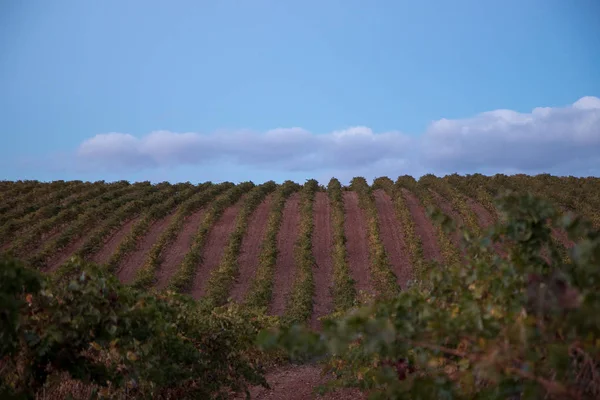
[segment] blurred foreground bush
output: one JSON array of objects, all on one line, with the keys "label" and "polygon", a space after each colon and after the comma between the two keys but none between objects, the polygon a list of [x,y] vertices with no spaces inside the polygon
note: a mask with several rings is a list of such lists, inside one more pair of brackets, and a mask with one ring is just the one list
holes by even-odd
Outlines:
[{"label": "blurred foreground bush", "polygon": [[231,391],[245,392],[249,384],[266,384],[260,364],[261,355],[255,348],[254,341],[258,330],[272,326],[273,320],[234,306],[214,307],[174,293],[150,294],[120,284],[115,277],[81,261],[73,260],[62,267],[60,273],[50,278],[25,267],[15,260],[5,258],[0,260],[0,398],[31,398],[67,377],[78,383],[83,383],[91,397],[120,397],[126,393],[129,398],[229,398]]},{"label": "blurred foreground bush", "polygon": [[[482,238],[473,239],[467,231],[463,235],[467,253],[467,262],[449,266],[432,264],[422,282],[416,282],[392,301],[370,304],[326,321],[323,332],[317,334],[297,325],[260,334],[260,341],[265,348],[283,348],[295,356],[330,355],[328,369],[338,376],[331,386],[354,386],[367,390],[373,399],[600,399],[600,234],[589,223],[578,218],[560,216],[543,200],[527,195],[508,194],[499,201],[503,221]],[[552,229],[564,229],[576,244],[567,256],[552,238]],[[447,231],[454,228],[444,215],[432,211],[432,215]]]}]

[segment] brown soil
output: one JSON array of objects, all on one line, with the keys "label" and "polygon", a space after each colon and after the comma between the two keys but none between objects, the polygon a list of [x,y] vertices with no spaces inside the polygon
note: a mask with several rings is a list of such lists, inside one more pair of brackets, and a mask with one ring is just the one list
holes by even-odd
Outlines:
[{"label": "brown soil", "polygon": [[566,231],[562,229],[558,229],[553,227],[551,228],[552,236],[554,236],[559,242],[559,243],[566,247],[568,249],[572,248],[575,244],[574,242],[570,240]]},{"label": "brown soil", "polygon": [[320,329],[321,323],[318,318],[328,314],[333,310],[333,298],[331,290],[333,279],[333,261],[331,252],[333,247],[333,232],[331,224],[331,211],[329,199],[326,193],[321,192],[317,192],[315,197],[314,206],[314,229],[312,239],[312,247],[316,265],[313,271],[315,286],[315,295],[311,323],[311,327],[315,329]]},{"label": "brown soil", "polygon": [[119,228],[117,228],[107,240],[101,250],[97,253],[92,256],[92,261],[96,263],[102,264],[107,262],[117,249],[119,245],[130,232],[136,222],[138,222],[141,218],[141,216],[137,217],[128,221],[123,225]]},{"label": "brown soil", "polygon": [[165,255],[162,263],[157,273],[157,288],[161,290],[165,288],[170,278],[175,272],[189,250],[193,242],[194,237],[205,214],[205,210],[201,209],[186,217],[182,228],[174,242],[165,251]]},{"label": "brown soil", "polygon": [[197,299],[204,295],[206,290],[206,284],[210,276],[211,271],[218,267],[226,245],[227,245],[229,237],[235,228],[236,218],[239,212],[244,199],[242,199],[232,206],[227,208],[219,219],[210,230],[203,251],[202,260],[198,266],[191,293],[194,298]]},{"label": "brown soil", "polygon": [[466,250],[462,243],[461,234],[461,230],[464,226],[464,222],[462,218],[456,210],[454,210],[448,200],[435,191],[431,190],[431,193],[435,202],[436,206],[439,207],[442,212],[452,219],[455,225],[456,229],[450,238],[453,244],[459,248],[463,258],[466,254]]},{"label": "brown soil", "polygon": [[416,196],[406,189],[402,189],[403,198],[404,198],[415,223],[415,229],[421,240],[424,259],[427,261],[436,261],[441,262],[442,259],[440,250],[438,244],[434,226],[427,216],[424,208]]},{"label": "brown soil", "polygon": [[479,226],[485,230],[491,226],[495,223],[495,219],[493,215],[484,207],[479,203],[475,201],[470,198],[467,198],[467,202],[472,211],[474,212],[477,218]]},{"label": "brown soil", "polygon": [[[489,228],[496,222],[494,215],[488,210],[479,203],[475,201],[470,198],[467,198],[467,202],[470,208],[475,214],[478,220],[478,224],[482,229],[483,234]],[[493,247],[497,254],[502,258],[506,258],[507,254],[500,243],[493,243]]]},{"label": "brown soil", "polygon": [[368,243],[366,219],[364,211],[360,208],[358,194],[352,191],[343,191],[344,211],[345,215],[344,228],[346,239],[346,246],[348,257],[348,265],[351,273],[351,277],[355,280],[357,291],[363,291],[370,295],[375,293],[370,273],[369,245]]},{"label": "brown soil", "polygon": [[398,279],[398,283],[402,288],[406,288],[406,284],[410,279],[412,269],[408,255],[402,226],[397,218],[391,197],[384,190],[376,190],[374,193],[375,203],[379,217],[381,238],[389,260]]},{"label": "brown soil", "polygon": [[55,270],[60,266],[66,262],[77,250],[79,250],[92,235],[94,231],[90,230],[79,238],[73,241],[66,246],[55,255],[46,262],[47,270],[51,272]]},{"label": "brown soil", "polygon": [[267,196],[252,214],[248,222],[248,227],[242,242],[238,259],[239,275],[231,293],[233,300],[237,302],[242,302],[246,295],[250,287],[251,282],[257,268],[261,249],[261,244],[265,237],[268,219],[272,202],[273,194]]},{"label": "brown soil", "polygon": [[330,400],[344,400],[349,399],[366,400],[368,396],[357,389],[339,389],[334,392],[327,393],[322,396],[317,394],[315,391],[319,386],[327,383],[328,377],[322,375],[322,368],[317,365],[291,365],[280,368],[267,374],[266,379],[272,389],[267,389],[260,386],[251,388],[251,399],[260,400],[268,399],[271,400],[307,400],[311,399]]},{"label": "brown soil", "polygon": [[176,213],[175,211],[166,217],[152,223],[147,232],[137,244],[136,249],[129,254],[121,261],[118,276],[122,283],[131,283],[134,279],[137,271],[143,264],[149,252],[160,236],[160,235],[169,225]]},{"label": "brown soil", "polygon": [[299,232],[300,214],[299,206],[300,204],[300,193],[294,193],[288,199],[284,207],[280,229],[277,236],[277,246],[278,254],[275,269],[274,278],[273,295],[270,310],[270,314],[279,315],[283,315],[288,297],[292,290],[295,274],[295,244]]}]

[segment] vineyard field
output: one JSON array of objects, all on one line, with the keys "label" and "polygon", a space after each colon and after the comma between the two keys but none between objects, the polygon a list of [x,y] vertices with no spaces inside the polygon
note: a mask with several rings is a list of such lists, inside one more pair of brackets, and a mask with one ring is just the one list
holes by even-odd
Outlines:
[{"label": "vineyard field", "polygon": [[[521,382],[533,382],[556,398],[593,398],[600,393],[600,380],[596,378],[599,343],[593,333],[600,330],[597,295],[600,215],[600,178],[580,178],[545,175],[456,175],[385,178],[370,181],[357,176],[344,186],[334,177],[325,185],[312,179],[300,184],[294,182],[152,183],[59,181],[45,183],[34,181],[0,181],[0,259],[4,264],[0,287],[16,299],[8,306],[20,308],[25,325],[13,324],[23,339],[13,341],[23,350],[3,359],[19,364],[30,358],[33,369],[50,359],[45,342],[34,339],[38,333],[57,348],[53,368],[78,368],[77,362],[61,364],[66,350],[83,362],[97,362],[108,356],[118,368],[131,368],[131,382],[119,381],[119,373],[108,382],[119,382],[113,395],[135,389],[142,393],[169,393],[189,377],[197,382],[184,388],[191,393],[222,394],[221,390],[248,388],[252,398],[312,399],[315,386],[333,381],[333,373],[323,374],[319,363],[290,364],[282,354],[267,355],[262,344],[279,340],[291,355],[296,342],[304,351],[332,357],[330,366],[346,386],[321,399],[366,398],[369,389],[403,394],[443,390],[447,383],[468,394],[488,385],[486,380],[465,384],[461,379],[475,380],[482,366],[509,375],[516,394],[522,392]],[[81,390],[86,399],[93,387],[73,379],[51,387],[51,400]],[[1,367],[11,388],[39,394],[46,375],[38,371],[22,377],[42,377],[31,389]],[[18,283],[31,273],[48,281],[51,289],[32,294]],[[526,357],[545,365],[545,379],[511,367]],[[577,369],[567,387],[554,382],[556,367]],[[185,374],[166,382],[161,357]],[[560,314],[547,314],[551,298],[543,290],[557,290]],[[406,381],[406,353],[421,370]],[[395,365],[397,376],[380,384],[385,365]],[[394,329],[396,353],[384,353],[390,337],[383,334]],[[345,353],[327,354],[324,342],[336,348],[346,339]],[[504,361],[494,340],[515,352]],[[80,338],[79,347],[72,348],[61,332]],[[522,318],[532,306],[530,295],[538,301],[537,314]],[[556,326],[541,340],[538,335],[551,320]],[[361,347],[349,339],[363,328]],[[563,330],[572,329],[571,345],[564,344]],[[79,323],[85,319],[97,328],[89,330]],[[543,358],[527,350],[533,342]],[[540,292],[531,292],[542,278],[550,285],[540,283]],[[55,320],[54,328],[46,329],[44,320]],[[430,375],[443,379],[429,387]],[[97,340],[98,332],[115,340]],[[524,346],[525,328],[531,332]],[[263,360],[272,367],[262,371]],[[234,367],[235,380],[227,373]],[[168,329],[168,345],[162,342]]]},{"label": "vineyard field", "polygon": [[[176,290],[197,297],[211,296],[219,305],[231,301],[265,307],[272,314],[318,327],[320,317],[349,307],[363,297],[390,297],[406,286],[424,270],[430,261],[457,263],[464,257],[459,233],[449,235],[436,228],[430,219],[427,209],[438,208],[452,219],[457,226],[479,235],[498,219],[493,199],[506,191],[529,192],[547,199],[564,212],[582,215],[598,226],[600,222],[600,179],[525,175],[466,176],[452,175],[443,178],[427,175],[418,180],[408,176],[375,179],[371,185],[358,176],[346,188],[333,178],[326,187],[311,179],[302,186],[293,182],[256,184],[252,183],[155,184],[118,182],[114,183],[7,181],[0,183],[0,249],[48,273],[56,272],[72,255],[97,263],[116,274],[122,282],[139,287]],[[566,253],[572,243],[563,232],[555,231],[553,236]]]}]

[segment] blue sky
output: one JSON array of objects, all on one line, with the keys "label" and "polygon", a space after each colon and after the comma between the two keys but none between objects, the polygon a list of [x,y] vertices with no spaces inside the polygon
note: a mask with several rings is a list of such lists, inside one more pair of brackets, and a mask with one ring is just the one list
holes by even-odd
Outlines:
[{"label": "blue sky", "polygon": [[11,0],[0,2],[0,116],[4,140],[0,150],[0,179],[107,179],[194,181],[293,179],[390,175],[433,173],[514,172],[598,175],[600,147],[600,2],[592,0],[465,1],[365,1],[353,0],[255,1]]}]

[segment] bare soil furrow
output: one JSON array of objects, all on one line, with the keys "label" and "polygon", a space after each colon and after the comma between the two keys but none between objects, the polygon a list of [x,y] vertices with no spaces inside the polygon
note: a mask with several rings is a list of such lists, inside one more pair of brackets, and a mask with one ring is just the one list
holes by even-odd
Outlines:
[{"label": "bare soil furrow", "polygon": [[475,214],[477,218],[479,226],[485,230],[494,224],[495,220],[494,216],[484,207],[479,203],[470,198],[467,198],[467,203],[470,208]]},{"label": "bare soil furrow", "polygon": [[134,224],[141,219],[141,215],[136,218],[132,219],[128,221],[123,225],[119,228],[115,230],[111,236],[107,239],[102,249],[92,256],[92,261],[97,263],[102,264],[107,262],[123,240],[130,232]]},{"label": "bare soil furrow", "polygon": [[452,219],[457,229],[453,233],[451,236],[452,243],[456,246],[461,249],[461,253],[464,257],[465,253],[465,249],[461,244],[461,230],[464,225],[463,220],[461,216],[457,211],[453,209],[451,203],[438,193],[432,190],[431,193],[436,205],[440,208],[442,212]]},{"label": "bare soil furrow", "polygon": [[346,239],[346,245],[348,257],[348,264],[352,278],[356,283],[355,287],[358,292],[363,291],[370,295],[375,293],[370,271],[370,264],[367,231],[366,218],[364,211],[359,207],[359,198],[357,192],[345,191],[343,195],[345,219],[344,222],[344,228]]},{"label": "bare soil furrow", "polygon": [[52,272],[67,261],[72,255],[80,249],[93,234],[93,230],[90,231],[70,243],[48,260],[46,264],[48,271]]},{"label": "bare soil furrow", "polygon": [[409,258],[408,252],[403,233],[403,229],[395,213],[394,205],[390,196],[384,190],[377,190],[374,192],[375,204],[379,215],[381,237],[390,263],[398,279],[398,284],[404,289],[410,278],[412,267]]},{"label": "bare soil furrow", "polygon": [[248,226],[247,231],[242,241],[238,262],[239,274],[230,296],[238,303],[243,301],[249,289],[257,268],[261,249],[261,245],[265,237],[267,224],[273,198],[273,194],[269,194],[265,199],[252,214],[248,222]]},{"label": "bare soil furrow", "polygon": [[320,329],[321,324],[318,318],[328,314],[332,311],[333,307],[332,285],[333,281],[333,261],[332,257],[333,239],[333,231],[331,223],[331,210],[328,195],[323,192],[317,192],[315,195],[313,216],[314,214],[314,228],[312,238],[312,247],[316,265],[313,269],[313,273],[315,285],[315,293],[313,311],[310,324],[315,329]]},{"label": "bare soil furrow", "polygon": [[424,208],[416,196],[409,191],[403,188],[401,191],[415,223],[415,229],[421,240],[423,252],[424,261],[436,261],[441,262],[442,258],[437,240],[437,236],[435,232],[435,228],[430,220],[427,216]]},{"label": "bare soil furrow", "polygon": [[284,312],[287,299],[291,292],[293,285],[295,274],[295,244],[299,233],[300,213],[299,207],[300,203],[300,193],[293,193],[287,200],[284,207],[280,229],[277,236],[277,244],[278,254],[275,269],[272,301],[270,307],[270,314],[282,316]]},{"label": "bare soil furrow", "polygon": [[137,243],[137,248],[124,258],[120,264],[120,267],[118,271],[118,276],[122,283],[131,283],[135,278],[136,272],[143,264],[149,252],[162,233],[169,225],[172,219],[176,215],[176,211],[166,217],[154,222],[149,228],[145,236]]},{"label": "bare soil furrow", "polygon": [[158,289],[164,289],[168,283],[169,280],[183,260],[186,254],[191,247],[194,237],[205,214],[205,210],[200,210],[186,217],[181,231],[172,245],[165,251],[165,255],[162,263],[156,275],[157,279],[156,285]]},{"label": "bare soil furrow", "polygon": [[211,229],[202,253],[202,261],[198,267],[191,292],[192,296],[197,299],[204,295],[206,290],[206,286],[212,270],[218,267],[226,245],[227,245],[229,237],[235,228],[236,218],[239,212],[244,199],[244,198],[232,206],[227,208],[219,219]]},{"label": "bare soil furrow", "polygon": [[[315,393],[315,390],[318,386],[326,384],[329,380],[333,379],[333,375],[323,375],[321,366],[308,364],[306,365],[292,365],[279,368],[266,374],[266,379],[272,389],[266,389],[260,386],[250,388],[251,398],[257,400],[310,400],[314,399],[325,400],[340,400],[349,399],[362,400],[367,399],[367,395],[355,388],[340,388],[321,396]],[[241,399],[241,396],[235,399]]]}]

